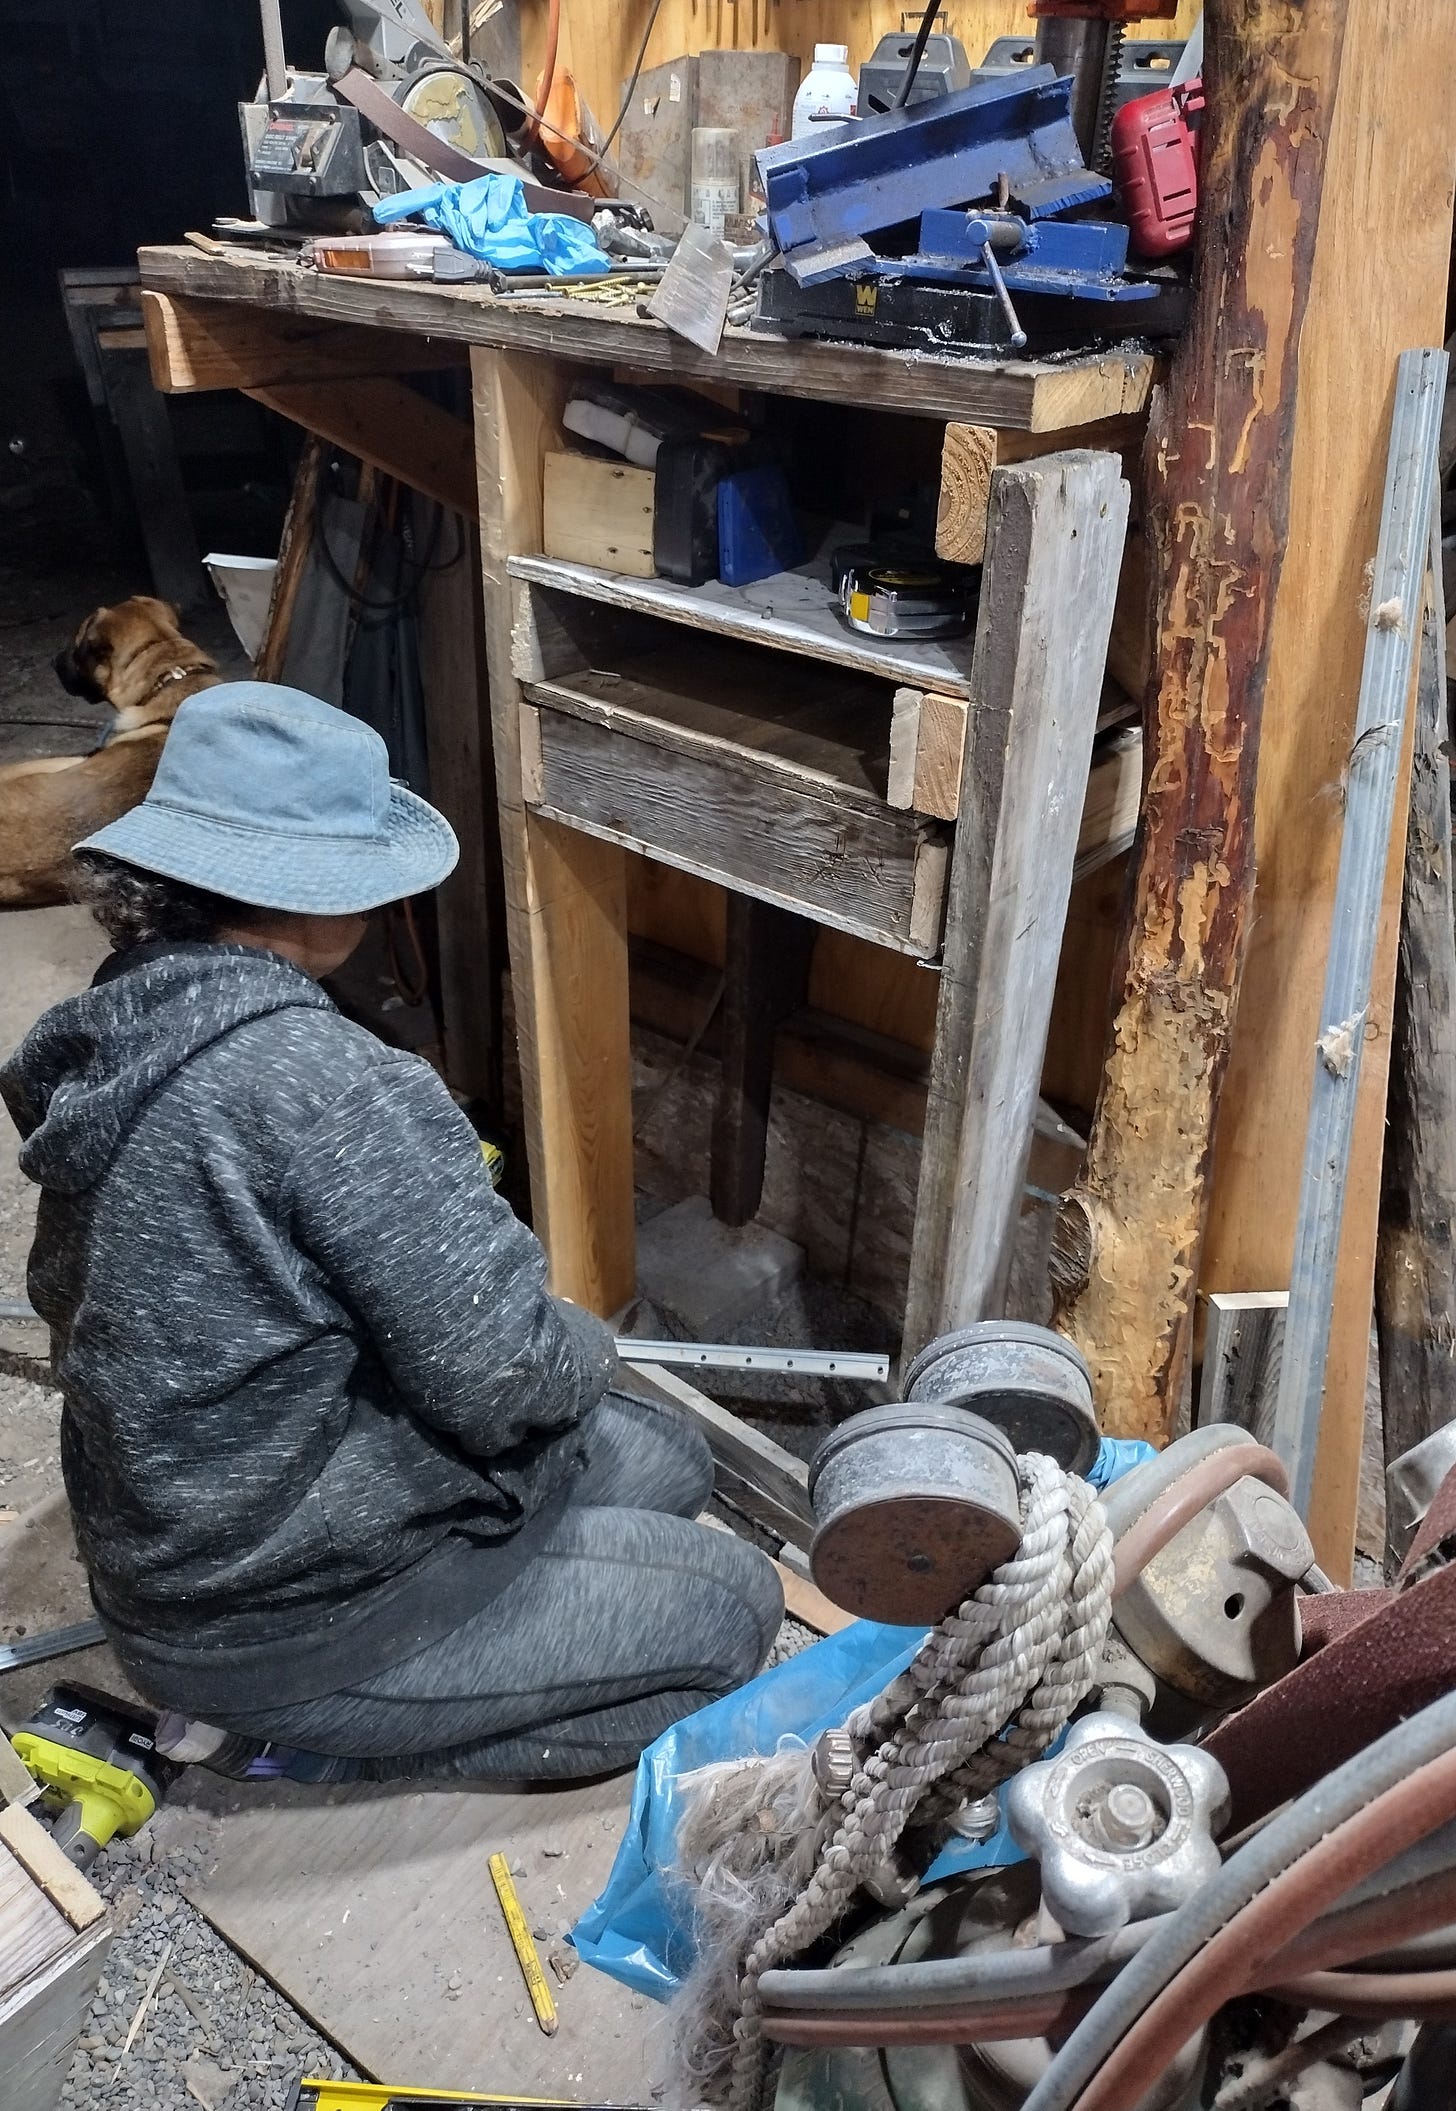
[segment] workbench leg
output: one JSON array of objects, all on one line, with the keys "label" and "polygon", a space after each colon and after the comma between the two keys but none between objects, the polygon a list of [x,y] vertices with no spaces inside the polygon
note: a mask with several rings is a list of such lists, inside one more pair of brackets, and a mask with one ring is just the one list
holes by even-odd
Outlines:
[{"label": "workbench leg", "polygon": [[447,1077],[453,1088],[497,1111],[501,1101],[501,973],[504,957],[504,910],[501,896],[499,840],[475,523],[451,514],[442,530],[450,548],[461,547],[460,559],[429,575],[421,587],[418,616],[419,653],[427,719],[432,799],[454,826],[462,854],[455,870],[438,890],[441,992]]},{"label": "workbench leg", "polygon": [[775,1046],[780,1023],[804,1003],[816,927],[805,918],[768,903],[732,892],[728,893],[722,1036],[722,1073],[713,1126],[710,1173],[710,1200],[714,1215],[727,1226],[742,1227],[755,1216],[762,1197]]},{"label": "workbench leg", "polygon": [[213,596],[204,570],[176,452],[166,401],[153,386],[146,353],[139,350],[102,352],[101,369],[108,410],[116,428],[126,462],[134,505],[155,593],[174,604],[184,616],[209,605]]},{"label": "workbench leg", "polygon": [[615,1312],[636,1293],[626,910],[626,855],[618,848],[530,813],[523,797],[521,759],[522,698],[512,665],[513,591],[506,558],[541,550],[542,458],[558,438],[567,382],[555,361],[477,348],[472,355],[485,631],[507,923],[534,1222],[549,1257],[554,1290],[603,1314]]},{"label": "workbench leg", "polygon": [[1128,515],[1129,493],[1116,455],[1073,452],[998,470],[992,482],[988,542],[971,681],[973,703],[964,755],[912,1250],[903,1355],[908,1359],[939,1333],[1003,1313],[1085,795]]}]

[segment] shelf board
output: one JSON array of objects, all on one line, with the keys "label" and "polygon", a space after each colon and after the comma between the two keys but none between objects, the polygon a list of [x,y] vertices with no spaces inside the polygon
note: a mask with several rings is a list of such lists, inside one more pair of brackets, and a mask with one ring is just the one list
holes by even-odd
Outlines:
[{"label": "shelf board", "polygon": [[[508,559],[508,570],[517,579],[620,609],[658,617],[702,631],[958,697],[969,696],[973,634],[955,640],[918,642],[875,639],[849,629],[833,608],[828,554],[822,554],[806,565],[745,587],[731,587],[716,581],[690,588],[667,580],[631,578],[596,567],[546,557],[518,556]],[[529,679],[534,669],[517,666],[520,678]]]},{"label": "shelf board", "polygon": [[536,812],[845,931],[923,958],[939,946],[947,841],[935,824],[888,806],[883,794],[888,765],[889,698],[881,685],[828,668],[783,671],[782,692],[776,692],[763,655],[733,644],[706,654],[685,642],[642,654],[612,669],[581,667],[523,684],[523,791]]},{"label": "shelf board", "polygon": [[[765,660],[760,652],[729,642],[709,655],[669,632],[670,644],[620,660],[610,668],[588,667],[524,684],[528,699],[687,753],[730,750],[784,779],[820,793],[831,787],[868,812],[887,805],[890,700],[882,683],[825,666],[803,668]],[[768,679],[778,669],[781,688]]]}]

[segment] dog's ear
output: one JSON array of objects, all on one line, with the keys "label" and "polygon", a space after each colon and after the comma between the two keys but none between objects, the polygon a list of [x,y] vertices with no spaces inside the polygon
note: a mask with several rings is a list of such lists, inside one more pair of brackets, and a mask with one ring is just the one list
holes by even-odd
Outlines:
[{"label": "dog's ear", "polygon": [[53,663],[58,680],[67,692],[94,702],[107,702],[112,655],[108,620],[113,612],[109,608],[101,607],[93,611],[79,627],[70,644],[58,653]]}]

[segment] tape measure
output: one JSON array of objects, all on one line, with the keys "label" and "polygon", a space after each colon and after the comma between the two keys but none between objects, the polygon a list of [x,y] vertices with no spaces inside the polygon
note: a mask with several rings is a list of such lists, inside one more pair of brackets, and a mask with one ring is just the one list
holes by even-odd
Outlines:
[{"label": "tape measure", "polygon": [[972,580],[965,568],[895,558],[878,560],[860,545],[834,553],[834,581],[842,614],[852,629],[878,637],[939,638],[963,635],[971,626],[973,610]]}]

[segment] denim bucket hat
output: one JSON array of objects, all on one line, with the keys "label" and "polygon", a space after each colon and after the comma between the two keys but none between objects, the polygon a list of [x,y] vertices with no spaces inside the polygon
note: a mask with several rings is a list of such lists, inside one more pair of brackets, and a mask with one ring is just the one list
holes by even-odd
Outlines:
[{"label": "denim bucket hat", "polygon": [[74,847],[97,851],[250,906],[312,914],[354,914],[425,890],[446,878],[458,860],[459,846],[449,823],[428,803],[389,778],[386,744],[374,730],[347,713],[293,688],[254,682],[215,685],[185,700],[172,722],[151,787],[142,802]]}]

